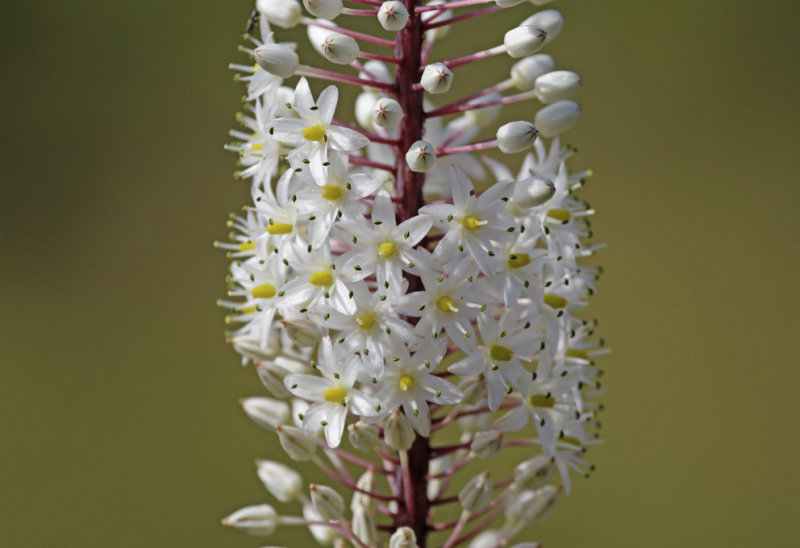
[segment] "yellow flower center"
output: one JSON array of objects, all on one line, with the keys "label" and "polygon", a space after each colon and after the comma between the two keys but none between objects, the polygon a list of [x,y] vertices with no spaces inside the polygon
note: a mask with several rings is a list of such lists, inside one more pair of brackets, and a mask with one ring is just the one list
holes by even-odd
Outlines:
[{"label": "yellow flower center", "polygon": [[248,242],[244,242],[240,243],[238,247],[239,251],[249,251],[254,250],[255,246],[255,242],[251,241],[246,241]]},{"label": "yellow flower center", "polygon": [[564,297],[554,294],[546,293],[544,296],[544,303],[551,307],[555,309],[559,309],[563,308],[567,305],[567,301]]},{"label": "yellow flower center", "polygon": [[482,226],[488,224],[488,221],[484,221],[477,216],[473,215],[467,215],[462,220],[462,225],[468,230],[476,230]]},{"label": "yellow flower center", "polygon": [[399,378],[398,385],[400,389],[405,392],[409,391],[414,386],[415,382],[414,378],[406,374],[404,374]]},{"label": "yellow flower center", "polygon": [[311,126],[304,129],[302,133],[304,138],[310,141],[322,141],[325,135],[325,128],[318,126]]},{"label": "yellow flower center", "polygon": [[263,150],[263,143],[257,143],[253,144],[249,147],[247,148],[251,151],[259,151]]},{"label": "yellow flower center", "polygon": [[244,314],[250,314],[256,312],[256,307],[250,306],[251,307],[246,307],[241,309],[241,313]]},{"label": "yellow flower center", "polygon": [[501,345],[491,345],[489,349],[489,354],[493,361],[500,361],[504,362],[509,361],[513,358],[514,352],[510,349]]},{"label": "yellow flower center", "polygon": [[333,281],[333,277],[328,270],[322,270],[311,274],[309,282],[313,285],[318,286],[322,286],[326,287],[332,285]]},{"label": "yellow flower center", "polygon": [[365,330],[371,329],[374,324],[374,320],[375,318],[374,314],[368,313],[363,315],[356,318],[356,322],[359,327]]},{"label": "yellow flower center", "polygon": [[272,235],[283,234],[287,234],[292,232],[293,227],[291,224],[276,222],[271,223],[273,224],[268,224],[267,229],[268,233]]},{"label": "yellow flower center", "polygon": [[332,201],[338,200],[342,195],[344,193],[344,189],[342,187],[335,185],[327,185],[323,187],[322,194],[322,198]]},{"label": "yellow flower center", "polygon": [[519,268],[523,267],[527,265],[531,262],[530,256],[525,253],[514,253],[509,256],[508,267],[512,269]]},{"label": "yellow flower center", "polygon": [[555,220],[563,222],[571,220],[571,214],[569,210],[565,209],[550,209],[547,214],[547,216]]},{"label": "yellow flower center", "polygon": [[348,392],[343,388],[339,386],[327,389],[323,392],[323,397],[327,402],[336,403],[342,403],[346,396]]},{"label": "yellow flower center", "polygon": [[382,258],[387,258],[391,257],[394,253],[396,249],[396,245],[391,241],[387,241],[380,244],[378,248],[378,255]]},{"label": "yellow flower center", "polygon": [[436,304],[439,309],[445,312],[458,312],[459,310],[455,305],[455,303],[453,299],[447,296],[443,296],[436,299]]},{"label": "yellow flower center", "polygon": [[582,359],[588,359],[588,355],[586,351],[581,349],[570,348],[566,350],[565,355],[567,357],[572,357]]},{"label": "yellow flower center", "polygon": [[530,404],[534,407],[547,408],[553,408],[555,404],[555,400],[552,396],[548,395],[537,394],[530,397],[529,400]]},{"label": "yellow flower center", "polygon": [[263,284],[252,289],[251,294],[256,298],[262,298],[266,299],[271,298],[275,296],[276,292],[274,285],[270,284]]},{"label": "yellow flower center", "polygon": [[580,447],[582,446],[581,442],[577,438],[570,436],[562,436],[559,441],[575,446]]}]

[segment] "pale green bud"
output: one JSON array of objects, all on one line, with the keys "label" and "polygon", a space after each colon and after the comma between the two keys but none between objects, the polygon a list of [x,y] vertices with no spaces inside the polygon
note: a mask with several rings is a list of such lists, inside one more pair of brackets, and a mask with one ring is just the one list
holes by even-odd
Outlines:
[{"label": "pale green bud", "polygon": [[471,479],[463,489],[459,492],[458,497],[463,509],[472,513],[479,511],[487,505],[491,499],[493,489],[490,472],[487,471],[480,474]]},{"label": "pale green bud", "polygon": [[421,87],[431,94],[441,94],[447,92],[451,87],[453,79],[453,72],[443,63],[438,62],[426,65],[420,80]]},{"label": "pale green bud", "polygon": [[259,505],[249,506],[236,511],[222,520],[222,525],[233,527],[245,533],[257,536],[269,536],[274,532],[278,524],[278,514],[272,506],[265,504]]},{"label": "pale green bud", "polygon": [[303,487],[302,477],[294,470],[278,462],[266,460],[257,460],[257,471],[259,478],[270,493],[277,499],[282,502],[290,502],[298,499],[302,491]]},{"label": "pale green bud", "polygon": [[311,483],[310,488],[311,501],[317,511],[323,520],[342,520],[345,506],[343,498],[333,489],[326,486]]},{"label": "pale green bud", "polygon": [[316,451],[317,445],[315,439],[309,436],[299,427],[286,425],[281,425],[276,428],[281,445],[291,459],[297,461],[307,461],[311,459]]},{"label": "pale green bud", "polygon": [[329,20],[333,20],[342,12],[343,6],[342,0],[303,0],[303,4],[309,12],[316,17]]},{"label": "pale green bud", "polygon": [[409,18],[409,13],[405,6],[400,2],[395,0],[391,0],[383,3],[379,9],[378,14],[378,19],[381,25],[385,30],[392,31],[398,31],[404,28]]},{"label": "pale green bud", "polygon": [[377,427],[363,422],[357,422],[347,426],[349,440],[352,445],[359,450],[367,452],[380,445],[381,441],[379,435],[379,431]]},{"label": "pale green bud", "polygon": [[498,454],[503,448],[503,443],[504,437],[503,433],[496,430],[490,430],[476,433],[470,446],[470,450],[472,454],[481,459],[489,458]]},{"label": "pale green bud", "polygon": [[289,420],[289,405],[285,402],[265,397],[241,398],[240,403],[250,419],[259,425],[269,430],[274,431],[277,426],[283,424]]},{"label": "pale green bud", "polygon": [[536,126],[526,121],[515,121],[504,125],[499,128],[496,133],[498,148],[505,153],[513,153],[520,152],[532,146],[537,137],[539,132]]},{"label": "pale green bud", "polygon": [[418,548],[417,539],[413,530],[408,527],[400,527],[391,535],[389,543],[389,548]]},{"label": "pale green bud", "polygon": [[541,48],[547,38],[547,33],[541,28],[531,25],[523,25],[510,30],[504,35],[504,44],[507,54],[513,58],[521,58],[533,54]]},{"label": "pale green bud", "polygon": [[582,83],[581,77],[576,73],[569,71],[552,71],[537,78],[534,88],[534,92],[539,100],[543,103],[548,104],[560,100],[567,99],[577,93]]},{"label": "pale green bud", "polygon": [[409,420],[397,409],[386,421],[384,428],[384,437],[387,444],[390,448],[397,450],[408,450],[413,444],[415,437],[415,433]]},{"label": "pale green bud", "polygon": [[544,455],[539,455],[517,465],[514,472],[514,481],[510,488],[517,490],[536,489],[546,484],[549,480],[555,468],[555,459]]},{"label": "pale green bud", "polygon": [[535,122],[536,126],[544,137],[553,137],[566,131],[572,127],[577,121],[581,113],[581,106],[574,102],[567,99],[562,101],[558,101],[543,108],[538,111],[535,116]]},{"label": "pale green bud", "polygon": [[262,17],[265,17],[270,23],[283,28],[291,28],[297,25],[302,14],[302,10],[299,3],[295,0],[257,0],[256,6]]},{"label": "pale green bud", "polygon": [[547,54],[536,54],[524,58],[517,62],[512,66],[510,74],[515,86],[522,91],[527,91],[533,89],[537,78],[546,73],[553,71],[555,67],[555,62],[551,56]]}]

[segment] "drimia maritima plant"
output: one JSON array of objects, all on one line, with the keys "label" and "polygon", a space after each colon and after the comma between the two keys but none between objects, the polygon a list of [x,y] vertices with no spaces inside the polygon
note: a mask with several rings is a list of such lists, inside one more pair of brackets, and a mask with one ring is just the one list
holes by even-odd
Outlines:
[{"label": "drimia maritima plant", "polygon": [[[595,323],[578,316],[594,289],[598,271],[579,262],[599,247],[590,244],[589,207],[573,195],[590,173],[570,173],[565,163],[575,150],[560,144],[559,136],[576,122],[581,108],[570,99],[582,83],[577,73],[555,69],[554,59],[539,51],[560,33],[564,18],[555,10],[537,8],[549,0],[376,1],[304,0],[259,0],[245,65],[232,65],[248,88],[246,110],[228,148],[240,154],[240,177],[250,181],[253,203],[230,219],[231,242],[217,244],[231,256],[228,308],[229,342],[247,364],[252,363],[270,396],[241,400],[249,418],[276,435],[288,459],[321,469],[326,484],[306,484],[281,454],[257,462],[258,475],[281,509],[261,503],[235,511],[222,522],[252,535],[271,536],[280,525],[309,529],[302,543],[366,548],[455,547],[536,547],[528,538],[570,488],[570,473],[589,474],[585,453],[597,441],[599,374],[593,359],[604,351],[594,335]],[[449,60],[437,60],[435,45],[446,37],[467,48],[473,37],[460,34],[461,22],[507,8],[520,10],[520,24],[497,38],[499,45]],[[510,64],[509,78],[472,92],[458,91],[458,68],[490,58]],[[494,124],[504,105],[529,100],[519,112],[535,119]],[[342,120],[338,88],[355,91],[355,121]],[[311,47],[281,41],[281,29],[304,26]],[[495,158],[522,163],[517,173]]]}]

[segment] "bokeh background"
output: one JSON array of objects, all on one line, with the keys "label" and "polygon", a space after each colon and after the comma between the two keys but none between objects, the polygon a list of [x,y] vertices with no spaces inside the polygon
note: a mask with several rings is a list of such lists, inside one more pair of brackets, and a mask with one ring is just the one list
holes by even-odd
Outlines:
[{"label": "bokeh background", "polygon": [[[221,150],[243,94],[225,65],[243,58],[235,51],[251,5],[248,0],[75,0],[4,2],[0,22],[3,80],[0,90],[0,222],[2,226],[0,365],[0,545],[11,547],[257,546],[267,543],[304,547],[304,537],[277,536],[264,543],[223,528],[218,519],[242,505],[268,501],[251,461],[280,452],[242,413],[236,398],[263,393],[252,370],[243,368],[223,341],[223,314],[213,302],[224,293],[225,259],[210,243],[226,236],[225,216],[246,202],[246,186],[232,179],[234,156]],[[596,174],[583,194],[596,208],[595,233],[609,245],[600,257],[606,273],[591,309],[615,353],[606,359],[604,436],[608,443],[590,454],[598,468],[535,535],[549,548],[797,546],[800,510],[797,473],[799,376],[794,347],[798,336],[798,173],[800,5],[787,0],[555,2],[568,19],[564,32],[549,50],[561,67],[578,70],[584,77],[582,122],[566,136],[580,151],[572,167],[592,167]],[[455,54],[495,44],[503,31],[532,11],[528,4],[499,16],[485,17],[447,47]],[[510,63],[491,63],[472,74],[500,76]]]}]

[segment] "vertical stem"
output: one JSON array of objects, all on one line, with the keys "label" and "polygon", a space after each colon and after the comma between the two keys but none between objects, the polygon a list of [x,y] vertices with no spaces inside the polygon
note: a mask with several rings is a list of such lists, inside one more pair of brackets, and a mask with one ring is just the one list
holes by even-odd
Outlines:
[{"label": "vertical stem", "polygon": [[[423,204],[422,188],[426,174],[411,171],[406,162],[404,155],[414,142],[422,138],[424,125],[423,90],[413,90],[413,84],[419,80],[423,40],[423,27],[420,15],[416,10],[419,0],[402,0],[410,15],[408,23],[404,29],[396,33],[395,46],[395,56],[398,60],[395,85],[398,101],[405,115],[400,127],[398,158],[396,162],[396,193],[398,200],[398,223],[416,215]],[[407,481],[397,481],[397,486],[404,490],[400,500],[408,501],[398,514],[396,522],[397,526],[407,526],[414,530],[419,548],[426,548],[428,528],[427,521],[429,510],[425,477],[428,473],[430,457],[429,439],[417,436],[407,455]],[[416,276],[407,276],[410,292],[422,289],[421,281]]]}]

